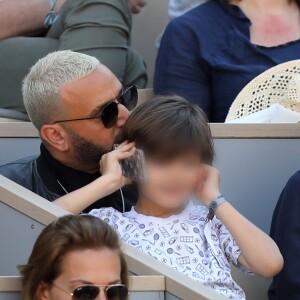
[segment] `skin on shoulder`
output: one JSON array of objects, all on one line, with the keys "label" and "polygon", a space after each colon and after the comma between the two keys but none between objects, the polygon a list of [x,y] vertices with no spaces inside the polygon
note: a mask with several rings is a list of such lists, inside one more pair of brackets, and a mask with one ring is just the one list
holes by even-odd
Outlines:
[{"label": "skin on shoulder", "polygon": [[[106,248],[98,250],[90,249],[73,251],[68,253],[63,257],[61,265],[62,272],[58,278],[53,282],[58,286],[72,293],[75,288],[82,285],[109,285],[121,283],[120,273],[121,275],[121,267],[119,254],[115,251]],[[41,283],[38,289],[37,296],[37,300],[70,300],[70,295],[53,285],[50,286],[44,283]],[[106,299],[103,289],[97,299]]]}]

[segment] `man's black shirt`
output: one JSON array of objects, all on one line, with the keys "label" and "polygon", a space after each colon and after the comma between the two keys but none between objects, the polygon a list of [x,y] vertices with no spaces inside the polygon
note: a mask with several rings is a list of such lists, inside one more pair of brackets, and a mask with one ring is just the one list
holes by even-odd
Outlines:
[{"label": "man's black shirt", "polygon": [[[51,156],[51,155],[42,143],[41,148],[41,153],[39,157],[26,158],[0,167],[0,174],[12,180],[39,195],[51,201],[52,201],[66,194],[66,190],[69,193],[85,186],[101,176],[99,172],[91,174],[76,170],[62,164]],[[114,193],[99,200],[84,210],[84,212],[89,212],[91,209],[103,207],[112,207],[120,211],[124,210],[120,191],[119,190]],[[134,188],[130,186],[122,188],[124,196],[125,204],[125,210],[128,211],[135,203],[137,199],[137,194]]]}]

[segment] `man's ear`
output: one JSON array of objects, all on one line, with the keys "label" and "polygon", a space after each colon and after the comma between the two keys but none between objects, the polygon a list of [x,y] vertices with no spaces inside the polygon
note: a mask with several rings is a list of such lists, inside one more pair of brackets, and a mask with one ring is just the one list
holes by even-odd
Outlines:
[{"label": "man's ear", "polygon": [[42,140],[43,140],[54,148],[62,152],[65,152],[69,150],[69,145],[67,135],[67,133],[63,127],[58,124],[53,124],[51,125],[45,125],[41,127],[40,133]]},{"label": "man's ear", "polygon": [[39,300],[50,300],[51,298],[49,294],[49,285],[48,285],[43,282],[41,282],[38,287],[36,293],[36,299]]}]

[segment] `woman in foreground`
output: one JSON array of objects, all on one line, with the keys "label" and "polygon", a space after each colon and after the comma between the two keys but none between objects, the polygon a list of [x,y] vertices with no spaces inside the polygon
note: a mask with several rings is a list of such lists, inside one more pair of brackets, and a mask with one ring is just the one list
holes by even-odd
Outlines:
[{"label": "woman in foreground", "polygon": [[184,274],[208,286],[231,299],[245,299],[245,294],[232,278],[230,263],[243,270],[263,276],[272,276],[281,270],[283,261],[277,246],[269,237],[239,213],[220,193],[219,173],[209,165],[213,158],[213,149],[210,131],[206,118],[202,110],[181,98],[173,96],[171,97],[159,97],[145,103],[134,110],[123,129],[120,140],[126,141],[115,150],[103,156],[100,164],[102,177],[85,187],[57,200],[57,204],[74,213],[78,213],[98,199],[122,187],[128,180],[123,176],[119,161],[133,155],[136,147],[144,151],[147,179],[146,183],[135,183],[139,194],[138,201],[131,211],[123,214],[111,208],[104,208],[93,210],[89,213],[104,220],[116,229],[123,241]]},{"label": "woman in foreground", "polygon": [[88,216],[75,216],[70,215],[60,218],[49,225],[42,231],[35,244],[27,264],[19,267],[23,278],[23,285],[22,300],[93,300],[97,299],[106,300],[126,300],[128,293],[128,275],[126,263],[120,248],[119,240],[115,231],[104,222],[99,219]]}]

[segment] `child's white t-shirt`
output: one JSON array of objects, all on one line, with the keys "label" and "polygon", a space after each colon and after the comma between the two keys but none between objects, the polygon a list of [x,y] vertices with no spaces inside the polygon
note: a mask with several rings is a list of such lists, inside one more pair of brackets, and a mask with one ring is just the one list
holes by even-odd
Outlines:
[{"label": "child's white t-shirt", "polygon": [[123,242],[133,246],[143,252],[188,276],[198,281],[231,299],[245,299],[245,295],[243,291],[233,279],[231,273],[230,262],[240,268],[244,269],[238,262],[238,258],[241,252],[232,236],[223,224],[216,217],[211,221],[206,221],[208,209],[202,206],[193,204],[193,202],[189,202],[185,209],[181,214],[172,216],[168,218],[160,218],[138,214],[133,207],[130,212],[121,213],[112,208],[93,209],[89,214],[100,218],[115,228]]}]

